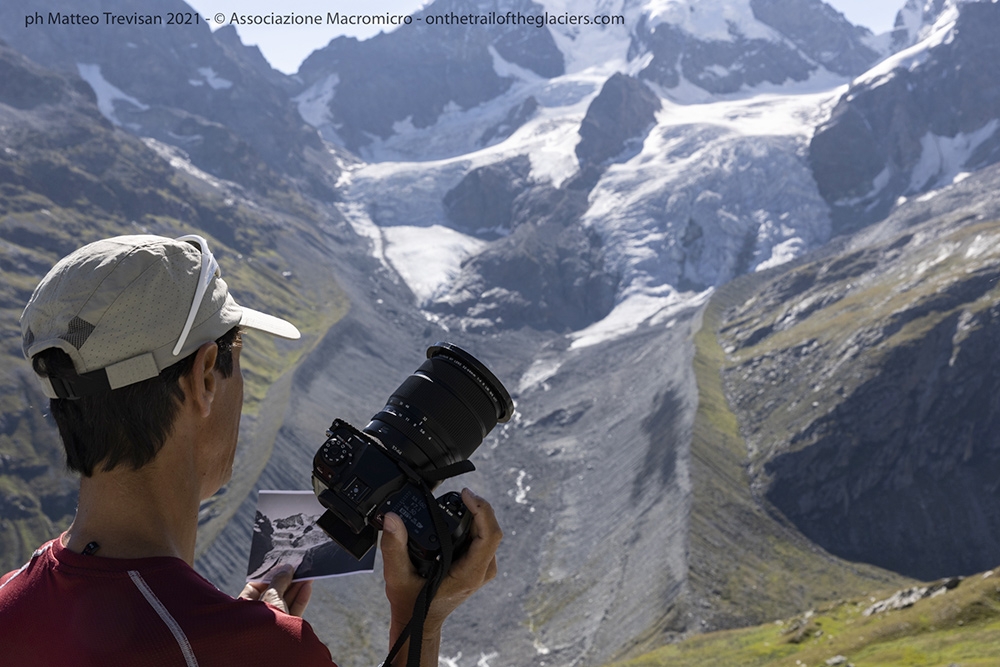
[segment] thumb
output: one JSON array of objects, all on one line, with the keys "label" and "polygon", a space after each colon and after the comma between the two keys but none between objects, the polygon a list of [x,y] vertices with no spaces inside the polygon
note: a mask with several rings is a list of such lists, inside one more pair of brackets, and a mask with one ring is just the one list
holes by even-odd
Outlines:
[{"label": "thumb", "polygon": [[405,525],[401,519],[394,513],[387,513],[383,520],[383,534],[381,542],[381,548],[386,571],[396,572],[401,571],[406,572],[409,568],[410,563],[407,548],[408,537]]},{"label": "thumb", "polygon": [[292,581],[294,573],[294,568],[289,565],[283,565],[278,570],[274,577],[270,581],[267,588],[260,597],[261,600],[287,613],[288,611],[287,606],[284,600],[284,595]]}]

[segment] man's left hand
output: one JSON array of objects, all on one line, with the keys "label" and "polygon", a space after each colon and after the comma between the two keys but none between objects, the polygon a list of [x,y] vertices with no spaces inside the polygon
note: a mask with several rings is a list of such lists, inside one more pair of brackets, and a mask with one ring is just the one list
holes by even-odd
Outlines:
[{"label": "man's left hand", "polygon": [[270,582],[249,582],[238,596],[241,600],[262,601],[288,614],[299,617],[303,615],[311,596],[311,581],[301,581],[292,583],[294,568],[287,566],[282,566]]}]

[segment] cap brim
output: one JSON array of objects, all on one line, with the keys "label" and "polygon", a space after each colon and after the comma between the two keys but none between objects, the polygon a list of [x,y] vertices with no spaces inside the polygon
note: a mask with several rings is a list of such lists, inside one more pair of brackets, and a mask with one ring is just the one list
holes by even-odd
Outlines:
[{"label": "cap brim", "polygon": [[291,323],[283,319],[266,314],[246,307],[242,307],[242,315],[239,326],[262,331],[284,338],[295,340],[301,337],[299,330]]}]

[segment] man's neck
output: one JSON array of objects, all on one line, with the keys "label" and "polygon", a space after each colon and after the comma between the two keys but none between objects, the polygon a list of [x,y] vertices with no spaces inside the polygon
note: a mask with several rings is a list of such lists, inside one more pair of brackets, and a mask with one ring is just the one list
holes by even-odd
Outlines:
[{"label": "man's neck", "polygon": [[109,472],[97,472],[91,477],[82,479],[77,514],[62,543],[68,548],[81,554],[92,541],[99,545],[95,555],[113,558],[140,558],[160,556],[177,556],[193,566],[199,503],[199,490],[195,483],[197,475],[178,474],[177,466],[164,465],[166,455],[135,472],[123,466]]}]

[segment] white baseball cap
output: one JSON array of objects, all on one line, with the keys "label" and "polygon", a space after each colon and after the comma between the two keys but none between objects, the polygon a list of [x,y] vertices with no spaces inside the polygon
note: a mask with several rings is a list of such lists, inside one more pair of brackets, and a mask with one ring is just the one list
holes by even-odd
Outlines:
[{"label": "white baseball cap", "polygon": [[68,353],[82,381],[70,383],[38,376],[48,398],[73,398],[123,387],[152,377],[237,325],[289,339],[300,339],[300,332],[288,321],[236,304],[205,239],[193,234],[174,239],[149,235],[111,237],[85,246],[59,261],[39,283],[21,316],[22,348],[28,360],[42,350],[57,347]]}]

